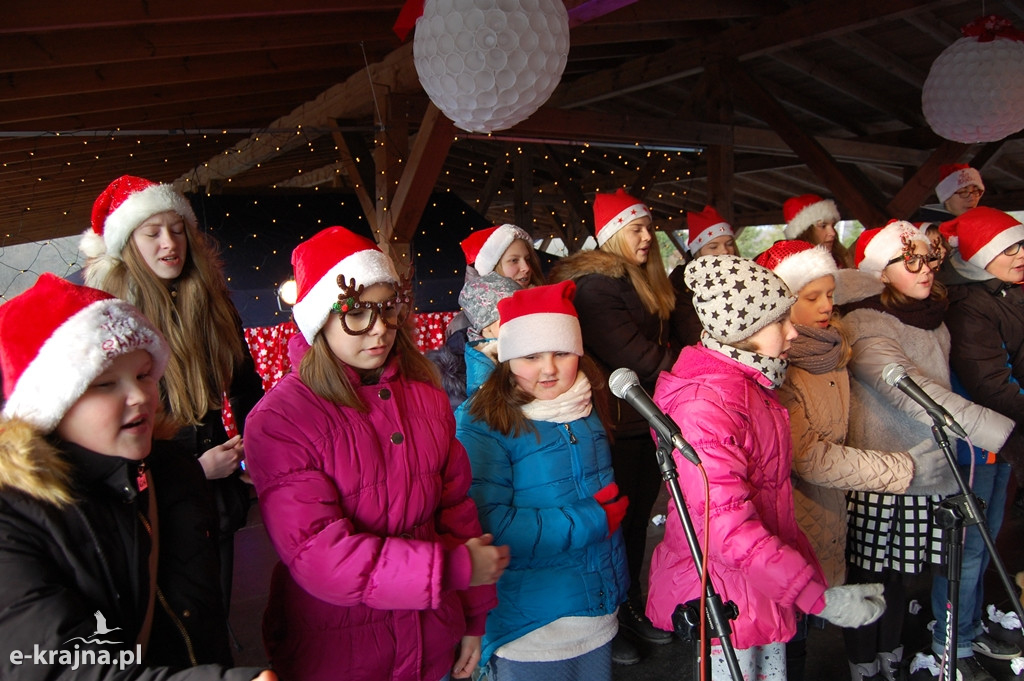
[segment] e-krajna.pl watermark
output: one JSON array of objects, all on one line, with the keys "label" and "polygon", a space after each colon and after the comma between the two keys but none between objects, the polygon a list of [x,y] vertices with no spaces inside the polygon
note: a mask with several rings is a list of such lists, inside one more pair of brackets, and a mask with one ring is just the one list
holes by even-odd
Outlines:
[{"label": "e-krajna.pl watermark", "polygon": [[[122,672],[130,666],[142,663],[142,644],[136,644],[135,648],[113,649],[82,647],[79,643],[75,643],[73,648],[49,649],[40,648],[39,644],[35,644],[32,651],[13,650],[10,654],[9,658],[12,665],[32,664],[38,665],[59,666],[73,671],[88,665],[112,666],[117,665]],[[87,646],[102,645],[110,645],[119,646],[124,645],[119,641],[99,637],[108,636],[122,627],[109,627],[102,612],[97,610],[94,614],[96,621],[95,631],[88,637],[76,636],[66,641],[61,645],[66,646],[73,641],[80,641]]]},{"label": "e-krajna.pl watermark", "polygon": [[113,650],[86,648],[82,648],[76,643],[73,649],[65,649],[55,650],[41,649],[37,643],[31,652],[15,650],[10,653],[10,662],[14,665],[29,664],[59,666],[74,670],[87,665],[98,665],[105,666],[116,665],[122,671],[131,666],[141,664],[142,654],[141,645],[137,644],[134,650],[130,649]]}]

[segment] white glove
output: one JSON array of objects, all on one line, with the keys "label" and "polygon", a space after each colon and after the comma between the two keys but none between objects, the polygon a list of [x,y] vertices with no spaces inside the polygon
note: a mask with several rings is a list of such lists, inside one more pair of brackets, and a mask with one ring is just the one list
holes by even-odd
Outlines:
[{"label": "white glove", "polygon": [[879,618],[885,610],[885,601],[883,595],[883,585],[876,583],[839,586],[829,588],[824,592],[825,606],[818,616],[838,626],[854,628],[870,624]]},{"label": "white glove", "polygon": [[930,494],[948,487],[952,474],[947,461],[943,453],[934,442],[926,440],[911,448],[908,453],[913,460],[914,466],[914,475],[907,489],[905,494]]}]

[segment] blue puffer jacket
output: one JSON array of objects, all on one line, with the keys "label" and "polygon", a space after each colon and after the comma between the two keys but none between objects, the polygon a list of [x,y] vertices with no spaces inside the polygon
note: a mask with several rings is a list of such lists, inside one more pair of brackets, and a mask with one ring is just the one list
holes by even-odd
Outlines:
[{"label": "blue puffer jacket", "polygon": [[[496,341],[490,341],[467,344],[465,350],[466,380],[466,390],[467,398],[471,398],[479,388],[487,379],[495,368],[496,346]],[[483,350],[490,349],[490,355]]]},{"label": "blue puffer jacket", "polygon": [[596,616],[614,613],[624,598],[629,581],[621,530],[609,538],[606,514],[592,495],[614,480],[607,435],[596,413],[563,425],[545,421],[531,421],[539,433],[527,432],[517,437],[501,435],[468,414],[468,401],[457,410],[457,438],[465,445],[471,461],[473,480],[470,493],[477,505],[483,530],[494,534],[496,544],[510,546],[511,562],[498,583],[498,606],[488,615],[480,665],[484,665],[498,647],[565,616]]}]

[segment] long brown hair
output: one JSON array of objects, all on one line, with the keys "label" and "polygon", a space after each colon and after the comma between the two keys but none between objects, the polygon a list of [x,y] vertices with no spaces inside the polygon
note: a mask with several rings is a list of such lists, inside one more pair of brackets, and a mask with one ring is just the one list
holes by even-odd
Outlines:
[{"label": "long brown hair", "polygon": [[[350,407],[364,413],[369,410],[358,396],[341,362],[331,350],[322,329],[315,336],[311,347],[300,360],[298,371],[301,381],[318,397],[344,407]],[[421,381],[440,389],[440,379],[434,364],[421,353],[413,340],[406,324],[396,330],[396,338],[389,357],[397,355],[401,375],[410,380]]]},{"label": "long brown hair", "polygon": [[650,227],[652,236],[647,262],[642,267],[635,264],[626,249],[626,243],[621,230],[610,237],[599,249],[616,255],[622,260],[631,282],[646,310],[664,320],[668,320],[675,307],[676,300],[675,293],[664,267],[662,260],[657,236],[652,223]]},{"label": "long brown hair", "polygon": [[235,366],[243,360],[246,350],[240,335],[240,322],[230,298],[216,246],[188,221],[184,220],[188,248],[182,272],[170,288],[151,271],[139,252],[133,238],[129,237],[122,251],[122,259],[115,264],[103,281],[97,283],[97,287],[132,303],[164,334],[171,348],[170,360],[160,385],[162,396],[168,404],[170,413],[176,420],[189,425],[198,425],[209,410],[221,408],[222,395],[230,386]]},{"label": "long brown hair", "polygon": [[[530,430],[539,436],[536,429],[523,413],[522,406],[533,401],[534,397],[519,388],[508,361],[497,363],[493,372],[470,399],[469,412],[473,417],[484,422],[493,430],[507,436],[517,437]],[[579,361],[578,370],[584,373],[591,385],[591,401],[606,431],[611,432],[611,422],[608,392],[604,377],[594,361],[584,354]]]}]

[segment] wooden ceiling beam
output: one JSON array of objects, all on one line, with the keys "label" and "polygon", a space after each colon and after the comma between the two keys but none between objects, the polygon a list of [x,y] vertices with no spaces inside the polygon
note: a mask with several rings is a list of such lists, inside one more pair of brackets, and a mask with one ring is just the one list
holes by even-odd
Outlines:
[{"label": "wooden ceiling beam", "polygon": [[[506,143],[490,165],[486,183],[476,200],[474,208],[481,214],[486,214],[489,210],[502,185],[510,163],[511,154],[514,149],[513,143]],[[471,206],[475,202],[468,202]]]},{"label": "wooden ceiling beam", "polygon": [[958,162],[965,156],[971,145],[945,140],[934,151],[925,163],[923,163],[889,202],[886,207],[888,216],[907,220],[925,201],[934,191],[939,178],[939,169],[941,165]]},{"label": "wooden ceiling beam", "polygon": [[883,225],[887,220],[882,199],[868,182],[850,167],[840,166],[821,144],[804,132],[800,125],[791,119],[780,104],[773,99],[745,70],[733,62],[728,74],[737,96],[744,99],[758,111],[779,135],[823,182],[842,205],[857,219],[867,225]]},{"label": "wooden ceiling beam", "polygon": [[401,177],[391,208],[392,232],[392,242],[408,244],[412,239],[448,154],[456,132],[454,124],[432,104],[428,108],[416,135]]},{"label": "wooden ceiling beam", "polygon": [[904,17],[904,21],[935,40],[938,45],[948,46],[962,37],[958,27],[953,27],[936,17],[932,12],[926,11]]},{"label": "wooden ceiling beam", "polygon": [[869,132],[858,119],[844,114],[840,107],[833,106],[820,98],[803,95],[793,89],[759,75],[758,80],[767,91],[777,100],[818,119],[823,121],[836,128],[848,131],[860,138]]},{"label": "wooden ceiling beam", "polygon": [[0,35],[0,54],[5,54],[3,66],[5,72],[143,61],[164,58],[197,57],[245,52],[328,45],[341,46],[347,43],[365,43],[372,55],[378,53],[386,45],[382,56],[394,48],[394,35],[387,20],[391,13],[385,12],[346,16],[344,21],[311,22],[307,17],[246,18],[223,22],[196,22],[186,26],[166,25],[91,29],[83,32],[49,32],[34,34]]},{"label": "wooden ceiling beam", "polygon": [[871,63],[903,81],[918,91],[922,89],[927,76],[927,71],[923,71],[872,41],[857,33],[850,33],[845,35],[835,36],[834,41],[848,49],[858,57]]},{"label": "wooden ceiling beam", "polygon": [[340,23],[346,14],[390,9],[397,13],[405,0],[290,0],[286,4],[276,0],[221,0],[205,3],[185,3],[168,0],[152,0],[148,2],[126,3],[115,0],[98,0],[94,2],[65,3],[57,13],[52,6],[45,3],[26,3],[19,7],[17,12],[5,12],[4,20],[0,25],[0,34],[29,33],[125,26],[129,27],[165,23],[197,23],[258,17],[284,17],[295,15],[322,14],[327,22],[333,14]]},{"label": "wooden ceiling beam", "polygon": [[357,48],[347,45],[291,48],[278,50],[257,50],[230,54],[146,60],[142,63],[132,62],[20,72],[7,72],[0,81],[0,103],[100,93],[124,97],[127,105],[141,92],[156,86],[161,90],[182,86],[214,88],[227,81],[246,81],[245,85],[254,86],[253,81],[268,76],[315,71],[343,71],[362,68],[364,58]]},{"label": "wooden ceiling beam", "polygon": [[[919,106],[915,109],[896,100],[889,96],[875,84],[859,83],[848,74],[839,72],[821,62],[815,61],[796,51],[774,53],[771,58],[789,67],[804,77],[813,79],[822,85],[836,91],[841,92],[855,100],[891,115],[909,127],[917,127],[926,124]],[[907,95],[913,94],[912,90],[906,88]]]},{"label": "wooden ceiling beam", "polygon": [[704,55],[718,53],[731,56],[741,61],[862,29],[922,12],[930,8],[953,4],[957,0],[934,0],[928,3],[917,0],[864,0],[854,3],[843,0],[824,0],[798,6],[763,19],[755,24],[737,24],[703,40],[689,41],[659,54],[634,59],[619,67],[579,78],[558,88],[549,101],[549,105],[559,107],[577,107],[609,99],[695,74],[702,69]]},{"label": "wooden ceiling beam", "polygon": [[[572,218],[569,224],[585,226],[592,222],[590,218],[592,211],[588,209],[586,198],[578,185],[566,170],[564,161],[556,147],[544,144],[545,164],[548,171],[554,179],[554,185],[550,192],[561,196],[564,200]],[[586,232],[586,228],[577,231],[574,227],[570,236],[580,236],[579,231]],[[546,193],[543,187],[537,187],[537,193],[542,194]],[[564,241],[566,235],[562,235]]]},{"label": "wooden ceiling beam", "polygon": [[375,201],[370,192],[375,185],[374,159],[372,153],[363,136],[354,133],[340,132],[333,135],[342,164],[345,169],[365,215],[370,219],[376,215]]},{"label": "wooden ceiling beam", "polygon": [[[305,92],[304,101],[315,92],[322,92],[323,85],[330,72],[313,71],[267,75],[248,83],[237,79],[210,82],[202,86],[184,84],[164,87],[154,86],[120,97],[105,93],[93,93],[15,102],[0,102],[0,120],[5,130],[29,131],[33,130],[65,132],[79,130],[106,130],[144,128],[153,129],[152,121],[168,121],[164,128],[233,127],[228,121],[217,123],[213,113],[222,113],[225,109],[223,102],[235,99],[240,102],[239,112],[245,114],[248,107],[262,108],[281,107],[280,101],[291,101]],[[200,125],[192,122],[201,118],[211,122]],[[55,108],[60,111],[59,117],[54,117]],[[252,121],[251,112],[245,119]]]},{"label": "wooden ceiling beam", "polygon": [[572,31],[570,50],[571,62],[566,69],[575,68],[576,55],[585,47],[610,46],[621,43],[636,43],[639,38],[648,41],[670,40],[675,41],[691,39],[704,35],[704,28],[691,22],[681,22],[667,21],[647,25],[642,28],[642,34],[638,36],[636,28],[617,24],[590,24],[576,28]]},{"label": "wooden ceiling beam", "polygon": [[[305,102],[290,113],[271,122],[267,127],[271,129],[295,129],[298,125],[311,126],[325,125],[337,118],[362,118],[373,114],[375,96],[389,90],[393,93],[415,92],[420,87],[412,58],[411,41],[390,54],[383,60],[353,74],[347,79],[323,92],[314,100]],[[209,180],[229,177],[279,154],[280,145],[290,145],[292,135],[276,134],[262,134],[243,141],[224,154],[199,165],[176,181],[176,188],[188,190],[194,181],[203,187]]]}]

